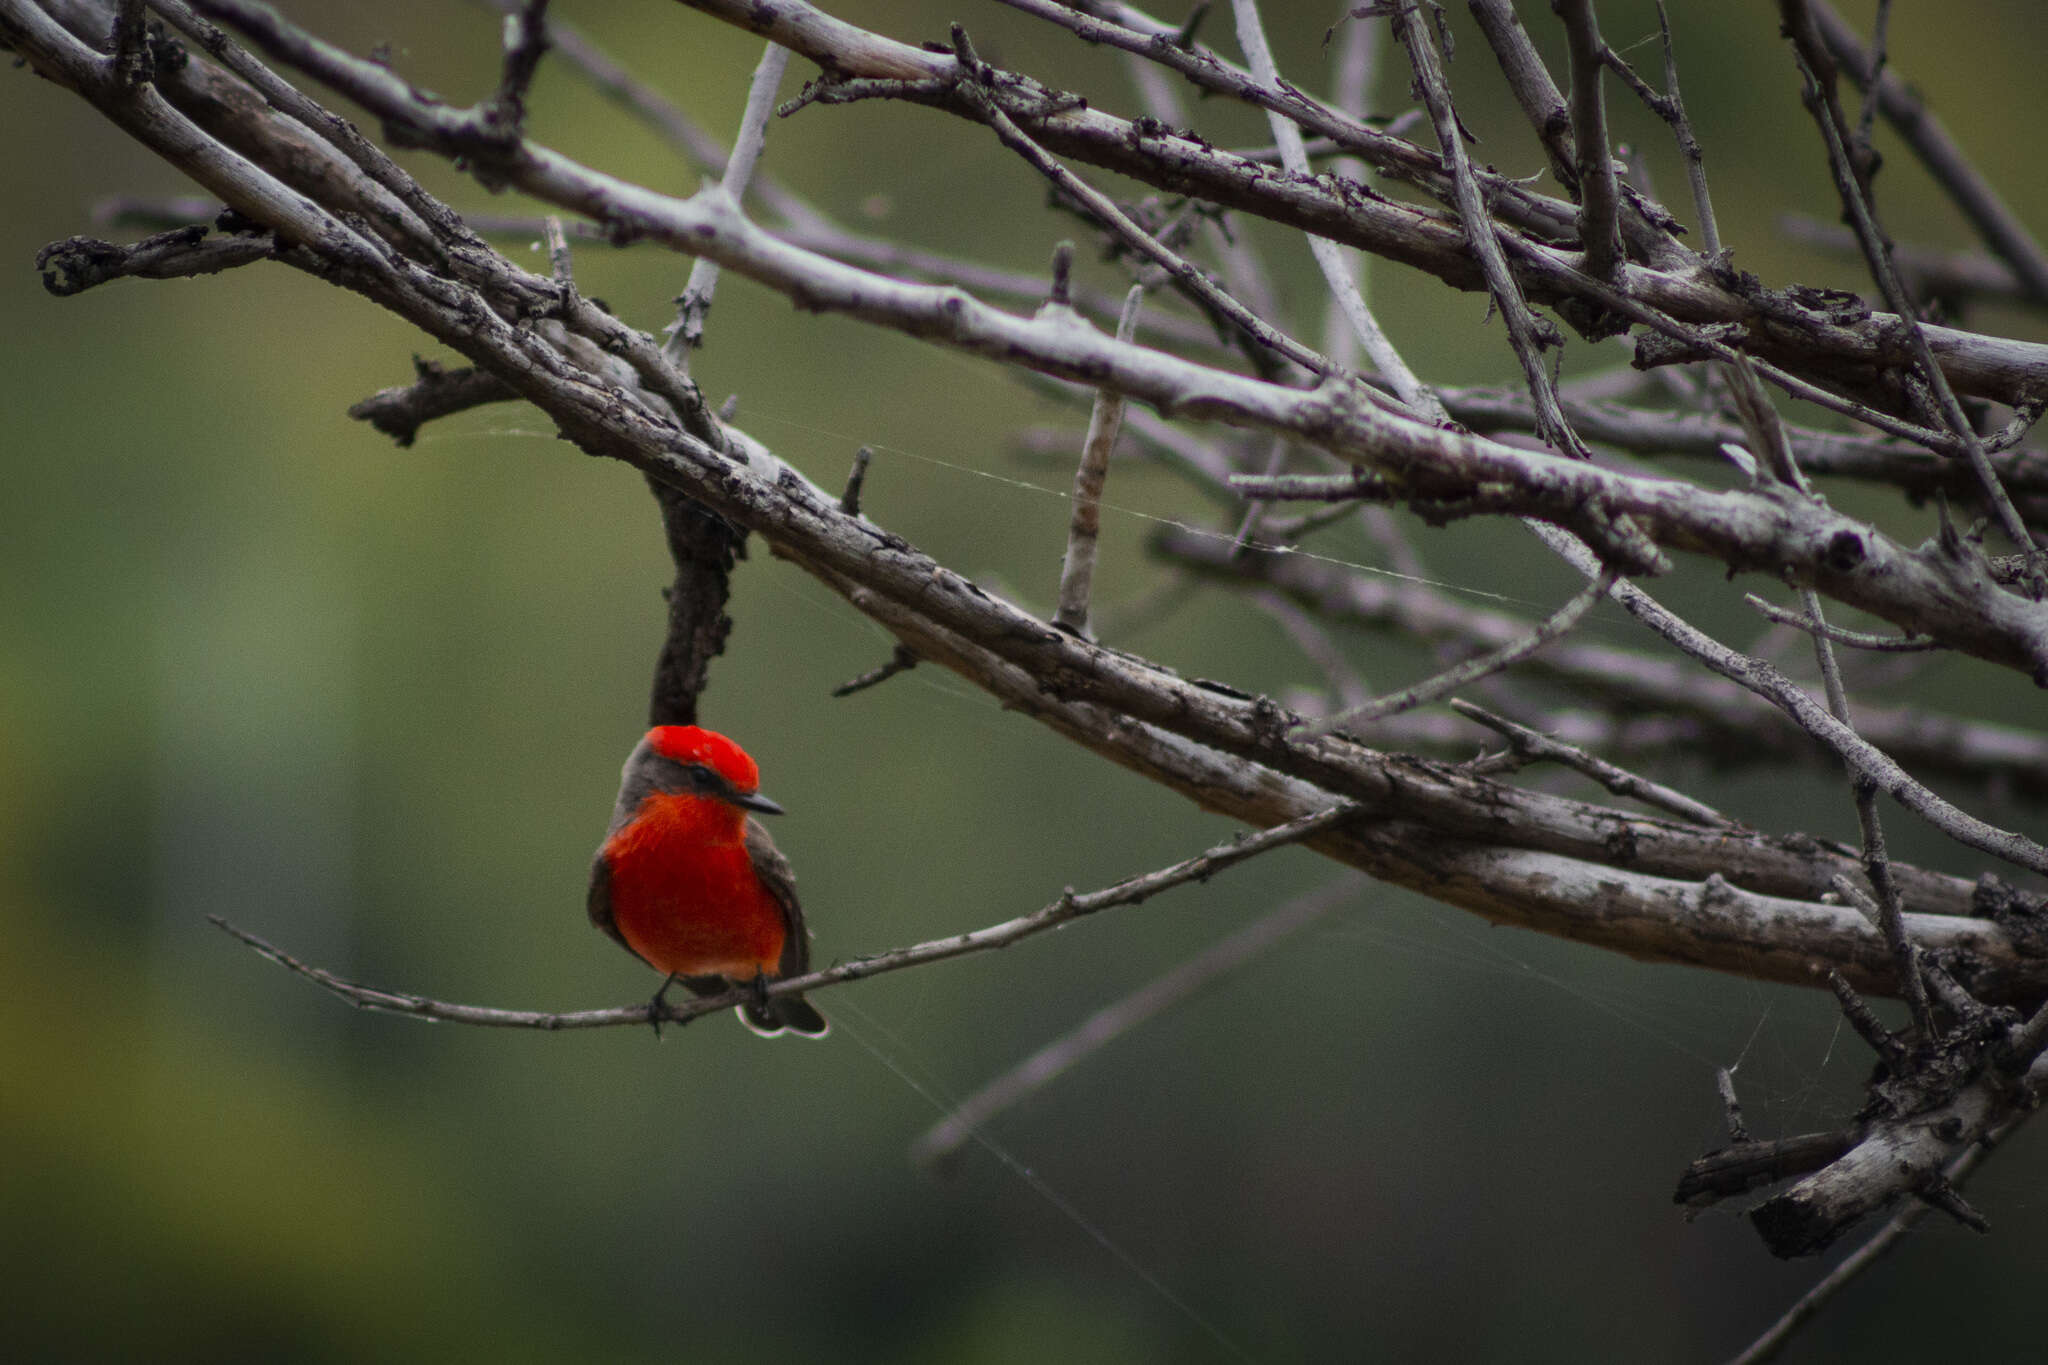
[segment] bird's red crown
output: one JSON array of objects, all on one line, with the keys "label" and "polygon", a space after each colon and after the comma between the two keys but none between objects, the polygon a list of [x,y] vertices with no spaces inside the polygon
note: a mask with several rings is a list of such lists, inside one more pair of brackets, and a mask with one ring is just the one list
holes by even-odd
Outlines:
[{"label": "bird's red crown", "polygon": [[659,726],[648,731],[646,742],[655,753],[684,764],[704,763],[741,791],[750,793],[758,789],[759,779],[757,764],[734,741],[716,732],[696,726]]}]

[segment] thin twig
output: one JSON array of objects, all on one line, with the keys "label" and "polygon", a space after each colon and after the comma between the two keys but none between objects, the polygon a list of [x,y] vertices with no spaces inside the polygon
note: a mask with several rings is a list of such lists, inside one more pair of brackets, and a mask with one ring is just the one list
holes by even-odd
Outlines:
[{"label": "thin twig", "polygon": [[[1935,1038],[1934,1021],[1916,951],[1906,934],[1899,894],[1892,872],[1876,798],[1877,786],[1866,772],[1851,773],[1852,796],[1858,822],[1865,873],[1875,894],[1876,922],[1893,960],[1918,1038],[1926,1041]],[[1744,357],[1717,369],[1728,383],[1736,411],[1766,478],[1782,485],[1789,494],[1818,502],[1796,460],[1777,412],[1765,394],[1750,362]],[[1809,634],[1823,682],[1828,713],[1841,728],[1858,740],[1832,639],[1827,633],[1823,605],[1816,590],[1804,585],[1798,590],[1805,617],[1817,628]]]},{"label": "thin twig", "polygon": [[1893,0],[1878,0],[1867,61],[1863,63],[1864,78],[1855,82],[1863,88],[1864,97],[1858,117],[1854,138],[1860,154],[1866,159],[1875,158],[1873,132],[1888,55],[1888,32]]},{"label": "thin twig", "polygon": [[[1888,304],[1902,321],[1905,336],[1921,376],[1930,387],[1941,418],[1963,444],[1965,457],[2001,527],[2017,549],[2033,561],[2032,596],[2038,601],[2048,596],[2048,572],[2025,524],[2013,506],[1969,420],[1934,356],[1912,300],[1891,262],[1889,241],[1877,224],[1865,178],[1858,175],[1844,140],[1846,136],[1838,105],[1830,100],[1812,61],[1826,59],[1825,52],[1810,54],[1797,42],[1795,29],[1794,55],[1805,78],[1809,104],[1821,132],[1840,195],[1874,277]],[[1807,0],[1780,0],[1787,8],[1802,8]]]},{"label": "thin twig", "polygon": [[[1705,676],[1670,655],[1569,640],[1530,658],[1525,671],[1566,687],[1580,710],[1572,712],[1573,742],[1602,752],[1659,756],[1677,746],[1706,750],[1719,762],[1833,762],[1831,751],[1806,742],[1791,720],[1752,691],[1724,678]],[[1169,526],[1154,534],[1152,548],[1169,562],[1225,582],[1270,584],[1332,623],[1390,631],[1463,654],[1491,648],[1526,634],[1530,624],[1525,618],[1458,602],[1436,588],[1420,565],[1399,566],[1399,575],[1365,571],[1313,557],[1251,549],[1236,557],[1215,537]],[[1920,707],[1863,707],[1859,727],[1866,739],[1914,769],[2011,786],[2037,797],[2048,790],[2048,738],[2026,728],[1988,724]]]},{"label": "thin twig", "polygon": [[[1231,475],[1230,479],[1234,489],[1238,479],[1245,479],[1251,488],[1293,478],[1278,473],[1286,463],[1292,444],[1282,437],[1268,442],[1268,451],[1262,473],[1255,475]],[[1256,493],[1247,492],[1243,494],[1250,504],[1245,509],[1231,542],[1233,553],[1242,551],[1259,529],[1265,508]]]},{"label": "thin twig", "polygon": [[1613,794],[1635,799],[1669,812],[1684,820],[1710,827],[1737,828],[1739,823],[1709,806],[1674,789],[1627,771],[1574,745],[1557,740],[1458,698],[1449,702],[1451,709],[1505,736],[1516,753],[1531,760],[1548,759],[1565,764],[1595,780]]},{"label": "thin twig", "polygon": [[1835,643],[1871,652],[1894,653],[1924,652],[1940,648],[1940,644],[1929,637],[1920,635],[1898,636],[1853,631],[1813,619],[1802,613],[1777,606],[1754,594],[1745,594],[1744,602],[1769,619],[1809,634],[1822,636]]},{"label": "thin twig", "polygon": [[849,516],[861,516],[861,500],[866,476],[873,454],[872,447],[863,445],[856,450],[846,483],[839,502],[840,511]]},{"label": "thin twig", "polygon": [[[1895,761],[1836,718],[1771,665],[1735,652],[1697,629],[1624,580],[1614,585],[1613,596],[1631,615],[1690,656],[1776,705],[1799,727],[1824,744],[1887,795],[1957,842],[2032,870],[2048,873],[2048,849],[2027,836],[1991,825],[1948,802],[1911,777]],[[1555,527],[1532,522],[1529,529],[1590,580],[1608,571],[1585,546]]]},{"label": "thin twig", "polygon": [[[1349,323],[1367,357],[1404,403],[1428,420],[1447,421],[1441,402],[1424,386],[1380,328],[1359,287],[1347,256],[1347,248],[1312,233],[1307,242],[1333,299]],[[1239,41],[1255,79],[1274,86],[1281,82],[1254,0],[1232,0]],[[1299,125],[1270,109],[1266,114],[1287,170],[1300,176],[1311,173]]]},{"label": "thin twig", "polygon": [[[308,964],[218,915],[208,915],[211,924],[255,950],[261,956],[322,987],[356,1007],[377,1012],[401,1014],[434,1022],[449,1022],[483,1027],[522,1028],[550,1031],[646,1024],[651,1014],[646,1004],[567,1012],[538,1012],[456,1004],[409,993],[395,992],[351,982],[323,968]],[[669,1006],[665,1021],[684,1022],[676,1013],[677,1006]],[[692,1018],[703,1011],[683,1006]]]},{"label": "thin twig", "polygon": [[1096,1052],[1308,926],[1356,894],[1364,881],[1348,876],[1321,889],[1286,902],[1218,943],[1095,1013],[965,1098],[911,1146],[912,1160],[927,1166],[950,1158],[996,1115],[1035,1094]]},{"label": "thin twig", "polygon": [[1731,1141],[1740,1144],[1750,1140],[1740,1101],[1735,1088],[1732,1069],[1728,1067],[1719,1067],[1716,1071],[1716,1087],[1723,1104],[1724,1114]]},{"label": "thin twig", "polygon": [[[1202,880],[1266,852],[1314,837],[1356,815],[1357,805],[1340,801],[1285,823],[1221,843],[1183,861],[1086,893],[1067,892],[1036,912],[970,932],[948,936],[769,983],[768,997],[813,991],[914,966],[1007,947],[1023,939],[1113,907],[1137,904],[1185,882]],[[269,959],[363,1009],[475,1026],[549,1031],[644,1024],[654,1021],[681,1023],[757,999],[751,988],[686,1001],[570,1012],[538,1012],[461,1005],[362,985],[301,961],[216,915],[209,921]]]},{"label": "thin twig", "polygon": [[1303,733],[1314,735],[1331,733],[1350,723],[1370,720],[1404,711],[1448,695],[1452,691],[1505,669],[1569,632],[1618,580],[1619,571],[1604,567],[1596,578],[1526,636],[1489,653],[1459,663],[1418,684],[1302,727]]},{"label": "thin twig", "polygon": [[1268,590],[1251,593],[1247,599],[1249,603],[1272,618],[1301,652],[1320,669],[1340,709],[1363,707],[1371,702],[1371,693],[1362,677],[1317,621],[1281,593]]},{"label": "thin twig", "polygon": [[860,675],[832,689],[830,695],[835,699],[843,698],[875,686],[916,666],[919,657],[908,645],[898,644],[889,659],[876,668]]},{"label": "thin twig", "polygon": [[[1120,433],[1125,404],[1121,396],[1106,389],[1097,391],[1073,486],[1073,506],[1054,619],[1054,623],[1084,636],[1089,635],[1090,600],[1099,540],[1101,498],[1113,449]],[[1134,334],[1139,310],[1146,291],[1142,284],[1133,284],[1127,294],[1116,332],[1118,341],[1128,343]]]},{"label": "thin twig", "polygon": [[525,124],[527,95],[540,63],[550,46],[546,24],[547,0],[525,0],[510,14],[504,29],[504,51],[499,89],[485,105],[490,117],[517,133]]},{"label": "thin twig", "polygon": [[1857,85],[1876,91],[1878,108],[1993,251],[2010,266],[2036,303],[2048,304],[2048,255],[2017,216],[1973,165],[1939,120],[1896,72],[1884,70],[1872,82],[1872,61],[1853,29],[1823,0],[1808,0],[1814,29],[1833,57]]},{"label": "thin twig", "polygon": [[1579,175],[1572,148],[1572,121],[1570,109],[1509,0],[1468,0],[1470,9],[1511,90],[1543,148],[1554,177],[1568,194],[1579,197]]},{"label": "thin twig", "polygon": [[1558,403],[1554,383],[1540,352],[1562,342],[1555,328],[1532,312],[1495,236],[1493,221],[1462,140],[1463,136],[1435,40],[1415,0],[1398,0],[1393,17],[1395,34],[1406,46],[1419,88],[1434,124],[1440,148],[1453,180],[1458,211],[1470,251],[1482,269],[1490,295],[1503,320],[1538,412],[1540,437],[1563,454],[1589,460],[1590,452],[1572,430]]},{"label": "thin twig", "polygon": [[1572,91],[1572,124],[1580,191],[1579,235],[1587,272],[1601,280],[1613,279],[1622,260],[1619,220],[1620,197],[1610,150],[1602,79],[1604,46],[1590,0],[1554,0],[1554,7],[1567,31]]},{"label": "thin twig", "polygon": [[[789,50],[772,41],[768,42],[752,76],[742,122],[720,184],[735,205],[742,200],[765,141],[767,124],[774,110],[776,93],[787,65]],[[662,349],[664,356],[687,375],[692,352],[702,345],[705,326],[721,268],[711,258],[700,256],[694,262]]]},{"label": "thin twig", "polygon": [[[1365,117],[1388,35],[1383,25],[1362,22],[1345,25],[1330,52],[1331,98],[1334,106],[1355,119]],[[1334,292],[1320,302],[1323,324],[1321,336],[1324,351],[1334,362],[1347,369],[1356,369],[1361,351],[1358,332],[1351,323],[1343,300]],[[1318,138],[1302,143],[1305,156],[1318,157],[1318,147],[1327,145],[1338,153],[1325,168],[1334,177],[1371,189],[1375,175],[1365,161],[1335,147],[1328,139]],[[1342,253],[1343,277],[1365,298],[1375,271],[1373,257],[1354,249]],[[1409,114],[1419,118],[1421,111],[1409,110]]]},{"label": "thin twig", "polygon": [[1670,22],[1665,0],[1656,0],[1666,88],[1661,95],[1649,88],[1609,47],[1606,51],[1609,62],[1642,102],[1669,125],[1687,173],[1705,253],[1711,258],[1720,256],[1721,243],[1704,168],[1704,153],[1684,108]]},{"label": "thin twig", "polygon": [[[1936,1036],[1935,1023],[1916,951],[1906,934],[1898,889],[1894,881],[1881,820],[1876,807],[1877,786],[1866,774],[1856,773],[1851,779],[1865,871],[1873,889],[1877,912],[1877,925],[1893,958],[1918,1039],[1931,1040]],[[1811,636],[1831,716],[1854,735],[1854,725],[1833,644],[1827,634],[1817,631]],[[1818,595],[1810,589],[1800,590],[1806,616],[1818,625],[1826,625]]]},{"label": "thin twig", "polygon": [[1067,169],[1015,123],[985,89],[974,80],[962,79],[959,88],[980,112],[1000,140],[1152,262],[1164,270],[1189,291],[1260,345],[1320,375],[1333,369],[1328,359],[1257,316],[1195,266],[1129,217],[1113,201]]}]

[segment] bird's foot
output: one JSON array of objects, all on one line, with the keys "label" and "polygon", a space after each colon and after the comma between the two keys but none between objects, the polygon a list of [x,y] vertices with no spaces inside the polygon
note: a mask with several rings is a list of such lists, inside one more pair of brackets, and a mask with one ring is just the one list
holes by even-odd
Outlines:
[{"label": "bird's foot", "polygon": [[672,973],[665,978],[663,983],[650,1000],[648,1006],[648,1020],[658,1040],[665,1017],[665,996],[678,978]]}]

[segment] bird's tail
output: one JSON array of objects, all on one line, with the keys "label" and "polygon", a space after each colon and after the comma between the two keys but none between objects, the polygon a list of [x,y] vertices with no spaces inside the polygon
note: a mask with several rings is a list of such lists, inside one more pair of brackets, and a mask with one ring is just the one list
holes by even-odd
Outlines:
[{"label": "bird's tail", "polygon": [[738,1012],[742,1021],[749,1029],[764,1036],[775,1036],[785,1032],[815,1038],[824,1036],[829,1030],[829,1024],[819,1011],[800,995],[784,995],[757,1002],[751,1001],[739,1007]]},{"label": "bird's tail", "polygon": [[[776,997],[762,995],[739,1006],[737,1012],[744,1025],[757,1034],[772,1037],[787,1032],[814,1038],[824,1036],[829,1030],[829,1024],[823,1015],[801,995],[784,995]],[[715,975],[698,977],[678,977],[681,984],[700,996],[723,994],[744,983]],[[758,983],[763,988],[765,980]]]}]

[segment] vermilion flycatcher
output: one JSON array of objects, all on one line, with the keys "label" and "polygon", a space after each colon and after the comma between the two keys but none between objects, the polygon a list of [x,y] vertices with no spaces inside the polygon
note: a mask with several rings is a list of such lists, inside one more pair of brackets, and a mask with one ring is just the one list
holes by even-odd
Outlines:
[{"label": "vermilion flycatcher", "polygon": [[661,726],[650,730],[628,757],[608,833],[593,859],[587,905],[591,920],[628,950],[667,976],[653,1004],[677,981],[699,995],[719,995],[737,985],[752,986],[756,997],[738,1009],[743,1023],[766,1036],[788,1031],[817,1037],[828,1031],[825,1019],[799,995],[765,996],[766,984],[808,970],[808,940],[791,870],[766,830],[745,811],[782,814],[781,806],[758,792],[758,766],[737,744],[720,734],[694,726]]}]

